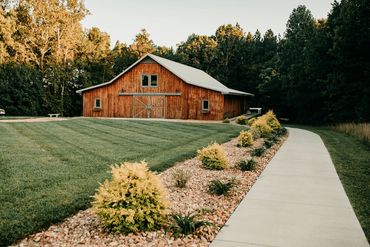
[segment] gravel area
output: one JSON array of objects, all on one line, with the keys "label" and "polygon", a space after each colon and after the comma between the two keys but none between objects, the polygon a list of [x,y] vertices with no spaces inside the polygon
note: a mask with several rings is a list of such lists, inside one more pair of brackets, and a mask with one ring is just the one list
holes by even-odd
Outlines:
[{"label": "gravel area", "polygon": [[[92,213],[91,209],[84,210],[58,224],[51,226],[46,230],[29,236],[13,246],[145,246],[149,247],[153,246],[208,246],[215,237],[218,231],[225,223],[243,198],[250,189],[275,153],[280,147],[287,137],[285,136],[276,144],[267,150],[265,154],[261,157],[254,157],[258,163],[256,169],[252,172],[243,172],[238,169],[237,164],[240,160],[250,157],[252,149],[262,145],[263,139],[257,140],[251,148],[240,148],[236,147],[237,139],[235,138],[228,142],[223,144],[229,163],[228,169],[221,171],[212,171],[202,168],[200,161],[194,158],[178,163],[160,174],[163,181],[167,188],[171,205],[170,210],[171,213],[185,213],[200,209],[204,213],[203,218],[214,223],[214,226],[207,226],[202,228],[194,235],[185,237],[175,238],[171,237],[169,233],[165,234],[163,230],[152,232],[125,235],[121,234],[113,234],[105,232],[102,228],[97,217]],[[207,192],[209,181],[217,178],[223,180],[227,180],[233,177],[237,178],[237,184],[227,196],[218,196],[212,195]],[[178,169],[182,169],[189,170],[192,175],[188,183],[186,188],[181,189],[173,186],[173,182],[172,173]]]}]

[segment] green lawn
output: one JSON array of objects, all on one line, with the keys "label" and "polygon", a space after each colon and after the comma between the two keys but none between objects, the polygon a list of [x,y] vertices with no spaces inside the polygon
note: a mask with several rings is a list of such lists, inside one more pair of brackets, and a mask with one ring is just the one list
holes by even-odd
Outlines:
[{"label": "green lawn", "polygon": [[214,141],[225,142],[238,134],[242,127],[224,124],[202,124],[180,123],[153,121],[132,121],[88,119],[76,119],[67,121],[36,123],[0,123],[0,172],[0,246],[7,245],[33,232],[37,231],[70,215],[81,209],[87,208],[99,182],[108,177],[111,164],[126,161],[140,161],[145,159],[153,170],[161,171],[179,161],[195,155],[197,149]]},{"label": "green lawn", "polygon": [[368,240],[370,243],[370,162],[370,144],[343,133],[338,132],[328,127],[318,127],[296,126],[291,127],[303,128],[319,134],[328,150],[330,154],[338,174],[346,192]]}]

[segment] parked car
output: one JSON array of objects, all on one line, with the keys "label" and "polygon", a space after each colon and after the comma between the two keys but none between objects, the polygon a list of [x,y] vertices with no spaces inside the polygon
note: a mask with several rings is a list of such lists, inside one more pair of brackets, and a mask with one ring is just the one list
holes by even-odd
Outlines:
[{"label": "parked car", "polygon": [[5,115],[5,110],[4,109],[0,109],[0,115]]}]

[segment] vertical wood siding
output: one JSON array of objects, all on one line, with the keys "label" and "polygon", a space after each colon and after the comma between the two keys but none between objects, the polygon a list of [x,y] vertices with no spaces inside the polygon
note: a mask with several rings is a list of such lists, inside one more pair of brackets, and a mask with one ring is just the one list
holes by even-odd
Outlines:
[{"label": "vertical wood siding", "polygon": [[[87,91],[83,92],[83,115],[89,117],[121,117],[130,118],[134,116],[134,101],[138,99],[147,103],[149,99],[145,96],[133,96],[131,95],[119,96],[119,92],[128,93],[181,93],[181,96],[165,96],[164,104],[165,108],[162,113],[160,108],[153,109],[153,113],[150,117],[161,117],[179,119],[220,120],[224,118],[224,114],[228,112],[239,114],[241,105],[240,99],[244,97],[224,97],[221,93],[214,91],[194,86],[186,83],[162,66],[154,62],[146,61],[137,65],[123,75],[111,84]],[[158,87],[141,87],[141,74],[158,74]],[[206,113],[202,112],[202,99],[209,99],[210,111]],[[94,102],[95,98],[100,98],[101,102],[101,110],[94,109]],[[151,96],[152,103],[158,102],[157,96]],[[136,117],[147,117],[147,113],[142,113]]]}]

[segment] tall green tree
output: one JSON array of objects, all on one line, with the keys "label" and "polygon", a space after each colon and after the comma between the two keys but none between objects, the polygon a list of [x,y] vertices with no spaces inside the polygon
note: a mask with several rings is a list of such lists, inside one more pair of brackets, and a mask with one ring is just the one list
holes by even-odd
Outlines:
[{"label": "tall green tree", "polygon": [[216,57],[216,53],[217,43],[214,37],[210,37],[205,35],[201,35],[191,34],[185,42],[183,42],[178,46],[177,51],[177,55],[182,62],[189,65],[203,70],[207,72],[210,72],[212,68],[215,64],[214,63]]}]

